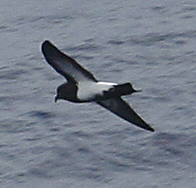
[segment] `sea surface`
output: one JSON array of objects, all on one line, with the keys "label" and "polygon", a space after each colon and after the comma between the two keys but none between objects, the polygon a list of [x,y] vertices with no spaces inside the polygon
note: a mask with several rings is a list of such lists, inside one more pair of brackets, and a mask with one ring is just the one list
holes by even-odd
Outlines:
[{"label": "sea surface", "polygon": [[[0,188],[7,188],[84,188],[189,188],[196,188],[196,0],[183,1],[179,0],[101,0],[97,1],[87,0],[38,0],[32,1],[20,0],[14,1],[0,0],[0,128]],[[155,129],[154,133],[143,130],[117,117],[94,103],[86,104],[76,104],[64,101],[54,102],[57,86],[63,83],[65,79],[54,71],[44,59],[40,49],[43,40],[50,40],[60,49],[74,58],[81,64],[93,73],[98,80],[122,83],[131,82],[135,88],[141,88],[142,92],[123,97],[145,121],[152,125]]]}]

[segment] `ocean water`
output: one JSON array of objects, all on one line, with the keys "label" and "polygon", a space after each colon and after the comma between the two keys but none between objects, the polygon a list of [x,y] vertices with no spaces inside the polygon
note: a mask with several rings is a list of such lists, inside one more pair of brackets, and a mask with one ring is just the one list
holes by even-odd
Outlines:
[{"label": "ocean water", "polygon": [[[27,2],[23,0],[11,1],[1,0],[0,8],[0,100],[0,187],[4,188],[19,187],[37,188],[48,187],[65,188],[87,187],[118,188],[126,187],[135,188],[195,187],[196,183],[196,62],[196,2],[192,0],[187,1],[173,0],[151,0],[147,1],[107,0],[94,1],[88,0],[43,0]],[[55,88],[66,80],[59,75],[47,64],[42,55],[40,49],[42,42],[46,39],[50,40],[62,50],[73,57],[94,74],[97,79],[107,81],[122,83],[131,81],[135,88],[142,88],[142,92],[129,96],[124,97],[141,116],[157,130],[153,133],[138,128],[122,120],[94,103],[90,104],[75,104],[63,101],[54,104]]]}]

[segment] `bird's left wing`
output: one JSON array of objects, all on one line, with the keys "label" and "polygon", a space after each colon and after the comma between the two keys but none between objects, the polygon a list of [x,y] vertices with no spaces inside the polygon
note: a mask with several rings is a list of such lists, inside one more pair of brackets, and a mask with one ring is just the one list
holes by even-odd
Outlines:
[{"label": "bird's left wing", "polygon": [[97,101],[96,103],[107,109],[115,114],[120,117],[131,123],[132,123],[140,127],[149,131],[154,131],[154,129],[149,125],[140,117],[136,114],[136,113],[122,98],[118,97],[117,98],[113,98]]}]

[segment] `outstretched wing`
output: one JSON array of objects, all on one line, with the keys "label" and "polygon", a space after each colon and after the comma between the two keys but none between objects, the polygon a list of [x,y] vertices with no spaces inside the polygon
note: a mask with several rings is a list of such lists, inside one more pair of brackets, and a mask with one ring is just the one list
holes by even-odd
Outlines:
[{"label": "outstretched wing", "polygon": [[77,61],[63,53],[54,46],[51,42],[47,41],[45,41],[42,45],[42,51],[47,62],[59,73],[65,77],[68,81],[72,81],[76,82],[85,81],[85,80],[97,82],[97,81],[93,75],[87,70],[77,63]]},{"label": "outstretched wing", "polygon": [[113,98],[97,101],[97,105],[98,104],[112,112],[118,116],[124,119],[129,122],[134,124],[142,128],[150,131],[154,131],[154,130],[151,126],[144,122],[144,120],[138,116],[135,112],[122,98],[118,97],[119,98]]}]

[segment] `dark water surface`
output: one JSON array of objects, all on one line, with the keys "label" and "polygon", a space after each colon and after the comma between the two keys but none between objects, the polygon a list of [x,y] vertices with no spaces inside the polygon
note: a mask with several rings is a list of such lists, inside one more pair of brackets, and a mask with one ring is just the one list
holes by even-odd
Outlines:
[{"label": "dark water surface", "polygon": [[[47,0],[27,2],[23,0],[13,1],[4,1],[0,1],[0,53],[0,151],[0,187],[5,188],[11,187],[50,188],[56,187],[61,188],[91,187],[118,188],[127,187],[136,188],[195,187],[196,183],[196,96],[196,2],[192,0],[183,2],[179,0],[167,1],[151,1],[102,0],[98,1],[82,0]],[[46,39],[51,40],[61,49],[78,60],[83,65],[93,72],[96,78],[120,83],[131,81],[136,88],[142,88],[142,92],[125,98],[142,117],[156,129],[154,134],[140,129],[118,118],[95,104],[74,104],[67,102],[54,103],[55,90],[57,86],[64,82],[64,78],[57,74],[45,61],[40,51],[40,45]]]}]

